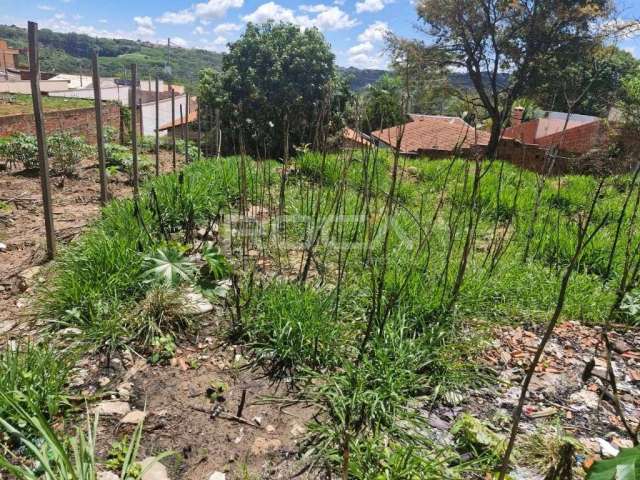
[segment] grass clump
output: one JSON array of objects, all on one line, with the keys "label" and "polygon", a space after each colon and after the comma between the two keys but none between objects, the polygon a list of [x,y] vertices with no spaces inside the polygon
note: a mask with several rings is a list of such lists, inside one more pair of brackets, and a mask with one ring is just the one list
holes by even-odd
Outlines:
[{"label": "grass clump", "polygon": [[265,363],[271,372],[278,375],[289,375],[300,371],[305,368],[329,369],[337,366],[341,358],[341,351],[344,347],[343,329],[332,322],[330,313],[331,297],[306,285],[275,281],[256,294],[254,302],[249,308],[244,320],[243,326],[246,339],[253,348],[258,360]]},{"label": "grass clump", "polygon": [[24,426],[24,419],[17,407],[26,411],[39,411],[47,419],[51,419],[60,414],[66,403],[66,392],[65,388],[72,365],[69,356],[56,351],[50,346],[44,343],[38,344],[25,343],[0,351],[0,417],[14,424]]}]

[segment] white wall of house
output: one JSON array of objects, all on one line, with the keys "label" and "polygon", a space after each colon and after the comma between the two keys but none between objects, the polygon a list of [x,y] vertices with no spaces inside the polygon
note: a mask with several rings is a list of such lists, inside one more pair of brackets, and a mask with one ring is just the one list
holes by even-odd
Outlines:
[{"label": "white wall of house", "polygon": [[[155,135],[155,102],[151,102],[142,105],[143,131],[145,135]],[[162,126],[171,122],[171,98],[159,101],[159,125]],[[184,116],[186,105],[186,95],[176,95],[175,100],[175,110],[176,122],[178,122],[180,117],[180,106],[182,106]],[[162,135],[166,135],[166,131],[165,131],[160,134]]]}]

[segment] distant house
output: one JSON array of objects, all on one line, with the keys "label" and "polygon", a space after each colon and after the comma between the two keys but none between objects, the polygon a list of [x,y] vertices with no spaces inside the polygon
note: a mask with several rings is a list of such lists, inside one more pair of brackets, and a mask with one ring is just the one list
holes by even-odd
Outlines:
[{"label": "distant house", "polygon": [[0,72],[5,73],[10,69],[15,69],[19,66],[18,57],[21,52],[17,49],[10,48],[5,40],[0,40]]},{"label": "distant house", "polygon": [[553,147],[566,154],[578,156],[589,152],[608,143],[608,134],[604,121],[598,117],[560,112],[544,112],[543,116],[526,122],[522,122],[523,109],[517,106],[514,110],[511,122],[511,126],[504,131],[503,138],[517,140],[525,144],[535,145],[542,149],[547,149]]},{"label": "distant house", "polygon": [[366,147],[372,147],[373,145],[369,136],[361,132],[347,127],[343,130],[342,135],[342,148],[347,149],[356,149]]},{"label": "distant house", "polygon": [[[176,138],[180,139],[184,139],[185,128],[185,124],[191,125],[197,123],[198,117],[197,105],[190,102],[190,107],[191,109],[187,120],[183,116],[182,120],[178,115],[175,120],[175,130],[174,125],[172,121],[160,125],[159,132],[165,132],[169,135],[173,135],[175,133]],[[197,139],[197,132],[187,129],[189,139]]]},{"label": "distant house", "polygon": [[455,117],[432,115],[421,115],[413,114],[410,121],[402,125],[372,132],[370,136],[383,146],[395,149],[400,138],[399,150],[401,154],[415,156],[428,156],[434,158],[447,157],[454,153],[467,154],[476,147],[482,148],[488,145],[490,134],[475,128],[459,117]]}]

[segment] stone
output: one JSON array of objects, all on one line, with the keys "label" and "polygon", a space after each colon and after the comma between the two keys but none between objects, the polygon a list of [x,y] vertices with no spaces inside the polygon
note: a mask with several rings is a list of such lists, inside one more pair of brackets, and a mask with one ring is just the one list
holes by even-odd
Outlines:
[{"label": "stone", "polygon": [[130,407],[127,402],[111,400],[107,400],[100,403],[94,408],[94,412],[100,415],[109,416],[119,416],[121,417],[125,415],[130,412]]},{"label": "stone", "polygon": [[612,348],[614,351],[621,354],[631,350],[633,348],[621,338],[613,343]]},{"label": "stone", "polygon": [[110,383],[111,381],[109,377],[103,376],[98,379],[98,383],[100,387],[104,387]]},{"label": "stone", "polygon": [[273,425],[270,424],[265,427],[265,431],[268,433],[273,433],[277,430],[276,429]]},{"label": "stone", "polygon": [[603,457],[614,457],[619,454],[619,450],[605,440],[601,438],[594,439],[599,443],[600,447],[600,451]]},{"label": "stone", "polygon": [[0,243],[0,252],[3,252],[7,250],[7,245],[5,243],[1,242]]},{"label": "stone", "polygon": [[119,372],[124,370],[123,361],[119,358],[112,358],[110,361],[110,367],[115,371]]},{"label": "stone", "polygon": [[8,320],[1,323],[0,324],[0,335],[5,334],[12,330],[17,325],[17,321],[13,320]]},{"label": "stone", "polygon": [[204,314],[212,311],[214,308],[213,304],[206,299],[203,295],[197,292],[189,292],[185,294],[185,299],[187,304],[187,308],[194,314]]},{"label": "stone", "polygon": [[307,433],[307,429],[303,426],[302,425],[295,423],[297,424],[294,424],[290,432],[293,437],[298,437],[302,436]]},{"label": "stone", "polygon": [[19,287],[23,291],[29,288],[35,284],[36,280],[42,269],[42,266],[32,266],[22,271],[18,276],[20,283]]},{"label": "stone", "polygon": [[586,389],[582,389],[574,393],[569,397],[569,401],[572,407],[576,410],[596,409],[598,405],[599,401],[599,395],[595,392]]},{"label": "stone", "polygon": [[258,456],[262,456],[275,451],[282,447],[282,442],[278,439],[269,439],[261,437],[255,438],[255,440],[251,448],[251,454]]},{"label": "stone", "polygon": [[114,473],[109,471],[98,471],[97,474],[97,480],[120,480],[120,477]]},{"label": "stone", "polygon": [[125,424],[132,424],[136,425],[140,423],[145,419],[147,414],[145,411],[133,410],[128,413],[123,417],[121,418],[120,423]]},{"label": "stone", "polygon": [[217,471],[215,472],[214,472],[209,476],[209,480],[226,480],[226,474],[218,471]]},{"label": "stone", "polygon": [[161,463],[157,461],[155,457],[149,457],[139,462],[143,472],[140,480],[170,480],[166,467]]},{"label": "stone", "polygon": [[133,388],[133,384],[130,382],[123,382],[118,385],[116,390],[117,392],[119,397],[124,401],[129,401],[131,389]]},{"label": "stone", "polygon": [[63,336],[77,336],[82,334],[82,330],[78,328],[73,327],[69,327],[59,331],[58,333]]},{"label": "stone", "polygon": [[262,425],[262,417],[258,416],[256,416],[252,418],[252,420],[253,422],[258,425]]}]

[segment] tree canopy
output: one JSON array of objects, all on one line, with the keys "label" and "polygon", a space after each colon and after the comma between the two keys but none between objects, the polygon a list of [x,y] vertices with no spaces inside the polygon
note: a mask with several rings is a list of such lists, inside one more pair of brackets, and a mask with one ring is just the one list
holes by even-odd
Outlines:
[{"label": "tree canopy", "polygon": [[212,70],[204,71],[201,76],[200,87],[201,100],[210,109],[220,109],[226,125],[236,131],[241,126],[245,132],[245,148],[253,149],[267,153],[282,153],[285,142],[291,146],[314,142],[319,124],[334,128],[338,127],[331,113],[344,108],[345,86],[337,80],[333,55],[330,47],[320,32],[313,28],[302,30],[293,24],[268,22],[260,25],[248,24],[245,32],[239,40],[229,45],[229,52],[223,56],[222,71],[218,73]]},{"label": "tree canopy", "polygon": [[[466,69],[478,94],[479,99],[491,120],[492,126],[488,152],[490,156],[495,154],[502,128],[509,115],[514,99],[524,94],[535,84],[550,65],[560,65],[589,54],[602,40],[603,26],[612,15],[611,3],[607,0],[418,0],[417,5],[418,15],[423,22],[425,32],[435,39],[435,44],[426,48],[448,65]],[[506,86],[500,86],[500,76],[506,72],[510,73]]]}]

